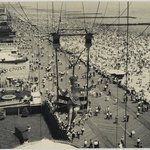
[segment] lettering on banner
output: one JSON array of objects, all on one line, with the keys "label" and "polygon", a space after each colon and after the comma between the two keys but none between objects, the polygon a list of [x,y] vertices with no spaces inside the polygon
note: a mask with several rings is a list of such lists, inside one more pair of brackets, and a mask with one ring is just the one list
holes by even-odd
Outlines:
[{"label": "lettering on banner", "polygon": [[14,67],[6,69],[1,68],[3,71],[3,73],[13,72],[16,71],[25,70],[26,68],[26,66],[20,66],[18,67]]}]

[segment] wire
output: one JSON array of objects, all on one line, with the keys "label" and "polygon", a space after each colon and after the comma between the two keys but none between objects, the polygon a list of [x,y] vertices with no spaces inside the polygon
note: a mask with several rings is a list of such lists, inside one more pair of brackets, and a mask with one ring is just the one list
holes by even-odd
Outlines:
[{"label": "wire", "polygon": [[61,2],[61,6],[60,13],[58,26],[57,32],[58,34],[60,26],[61,20],[62,10],[63,6],[63,2]]},{"label": "wire", "polygon": [[49,4],[47,0],[47,31],[49,34],[49,18],[48,11],[49,9],[48,4]]},{"label": "wire", "polygon": [[67,10],[66,1],[65,4],[65,19],[67,19],[67,15],[66,14]]},{"label": "wire", "polygon": [[[10,4],[12,3],[8,3],[20,16],[25,20],[26,20],[23,15],[18,12],[15,8],[16,7],[12,7],[14,6]],[[22,20],[22,19],[21,18],[21,20]]]},{"label": "wire", "polygon": [[84,3],[82,1],[82,6],[84,19],[84,28],[86,33],[87,33],[86,24],[85,16]]},{"label": "wire", "polygon": [[137,38],[143,35],[143,34],[150,26],[149,24],[141,33],[142,34],[140,34],[136,37],[134,38]]},{"label": "wire", "polygon": [[[110,26],[114,24],[126,11],[127,10],[127,6],[118,17],[108,26],[107,27],[106,33],[109,29],[110,27]],[[131,1],[129,4],[129,7],[132,3]]]},{"label": "wire", "polygon": [[[20,3],[21,2],[18,2],[23,12],[26,17],[26,19],[31,26],[33,26],[33,25],[29,19],[23,8]],[[39,30],[35,25],[34,27],[38,30]]]},{"label": "wire", "polygon": [[[136,39],[141,36],[139,36],[138,34],[138,36],[134,38],[130,37],[132,41],[133,43],[133,41],[143,48],[143,45],[139,43],[138,43]],[[128,46],[130,49],[133,45],[134,44],[130,44],[130,46],[128,42]],[[126,49],[126,48],[125,46],[122,50],[122,51]],[[126,44],[127,44],[127,43],[126,42]]]},{"label": "wire", "polygon": [[[23,21],[20,17],[20,21],[21,19],[24,23],[26,20],[28,24],[29,24],[37,30],[39,31],[39,30],[36,26],[32,26],[34,25],[25,18],[24,17],[23,15],[18,12],[15,8],[16,7],[13,7],[9,2],[9,4],[17,13],[18,14],[24,19]],[[32,28],[31,29],[34,31]]]},{"label": "wire", "polygon": [[54,30],[55,23],[54,18],[54,2],[52,0],[52,30]]},{"label": "wire", "polygon": [[[108,2],[107,2],[104,14],[104,17],[105,17],[107,10],[108,6]],[[100,23],[101,25],[102,23],[102,22],[104,18],[103,18],[102,19]]]},{"label": "wire", "polygon": [[21,2],[18,2],[21,9],[29,22],[31,23],[28,17],[21,4],[19,3]]},{"label": "wire", "polygon": [[97,7],[97,9],[96,13],[92,27],[93,28],[95,24],[98,12],[99,12],[100,2],[100,0]]}]

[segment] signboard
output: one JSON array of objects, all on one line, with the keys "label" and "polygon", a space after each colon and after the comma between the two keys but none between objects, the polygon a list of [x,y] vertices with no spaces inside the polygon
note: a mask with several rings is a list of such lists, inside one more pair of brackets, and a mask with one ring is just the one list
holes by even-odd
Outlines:
[{"label": "signboard", "polygon": [[29,73],[29,61],[25,61],[27,62],[16,63],[18,64],[13,63],[15,64],[11,63],[0,63],[0,70],[2,70],[1,76],[1,80],[5,80],[7,78],[22,79],[28,79]]}]

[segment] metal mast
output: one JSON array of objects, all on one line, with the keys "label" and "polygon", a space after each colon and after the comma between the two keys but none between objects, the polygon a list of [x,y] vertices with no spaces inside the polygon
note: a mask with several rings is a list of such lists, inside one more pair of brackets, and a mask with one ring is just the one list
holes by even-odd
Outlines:
[{"label": "metal mast", "polygon": [[[128,44],[129,40],[129,36],[128,38],[129,34],[129,0],[127,3],[127,39],[126,40],[127,42],[125,43],[127,43],[126,47],[127,45],[126,49],[127,47],[126,52],[126,93],[125,108],[125,116],[127,116],[127,104],[128,98],[127,93],[128,79],[128,59],[129,51],[128,53],[129,47],[129,42]],[[126,149],[127,145],[126,140],[127,132],[126,134],[127,127],[127,123],[125,120],[125,125],[124,140],[124,146]]]}]

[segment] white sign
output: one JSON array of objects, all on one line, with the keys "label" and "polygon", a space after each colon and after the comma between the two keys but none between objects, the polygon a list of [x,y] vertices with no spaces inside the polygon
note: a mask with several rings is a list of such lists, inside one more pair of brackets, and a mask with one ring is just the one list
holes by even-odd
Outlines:
[{"label": "white sign", "polygon": [[29,73],[29,61],[25,61],[27,62],[16,63],[18,64],[6,63],[0,63],[0,70],[2,70],[1,77],[3,79],[9,77],[17,79],[28,79]]}]

